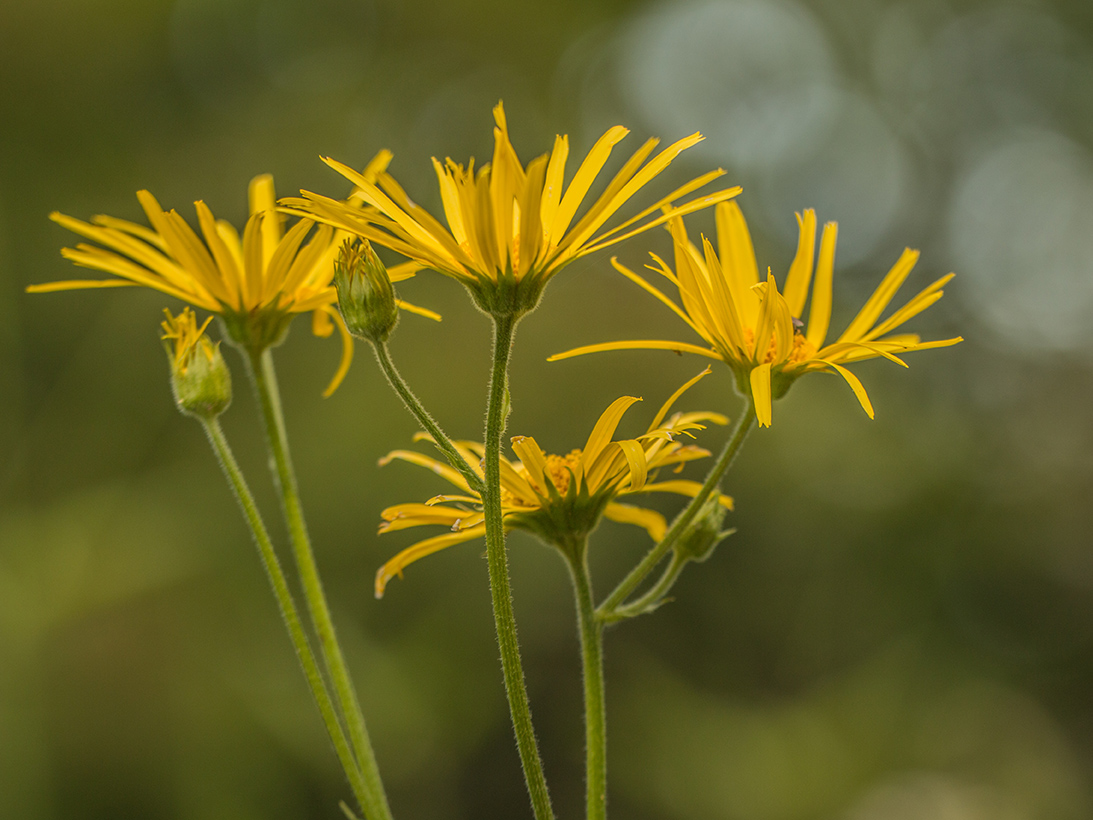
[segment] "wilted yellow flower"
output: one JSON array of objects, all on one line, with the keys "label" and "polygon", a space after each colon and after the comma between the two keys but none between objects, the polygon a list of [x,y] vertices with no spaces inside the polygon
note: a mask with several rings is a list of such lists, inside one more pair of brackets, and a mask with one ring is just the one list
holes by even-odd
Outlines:
[{"label": "wilted yellow flower", "polygon": [[162,336],[171,364],[171,380],[176,403],[183,412],[204,419],[213,419],[230,406],[232,395],[230,372],[219,351],[219,344],[212,343],[205,334],[211,316],[198,328],[194,312],[186,307],[178,317],[173,317],[169,310],[164,310],[166,318],[161,325],[163,332]]},{"label": "wilted yellow flower", "polygon": [[[569,147],[567,136],[556,136],[552,153],[535,158],[524,169],[510,142],[502,103],[495,106],[495,147],[492,161],[475,170],[473,160],[465,167],[449,159],[443,164],[433,158],[448,228],[411,200],[390,174],[380,173],[374,180],[332,159],[323,160],[358,187],[347,203],[304,191],[303,198],[284,201],[294,212],[346,229],[464,283],[487,312],[521,314],[534,307],[546,282],[569,262],[665,222],[673,216],[686,214],[738,195],[738,187],[703,196],[677,207],[673,203],[725,173],[720,169],[698,177],[612,229],[604,231],[603,226],[632,196],[659,174],[683,151],[703,138],[697,133],[673,144],[645,163],[659,141],[650,138],[624,165],[597,199],[574,224],[575,215],[615,146],[629,131],[618,125],[606,131],[589,153],[562,194]],[[358,207],[357,198],[376,209]]]},{"label": "wilted yellow flower", "polygon": [[[875,414],[862,384],[843,364],[881,356],[906,366],[895,354],[952,345],[962,341],[961,337],[923,343],[916,334],[886,335],[940,299],[951,273],[934,282],[879,324],[878,319],[916,263],[919,253],[907,248],[841,337],[825,345],[830,318],[837,223],[825,224],[813,282],[816,222],[813,209],[798,215],[800,243],[780,293],[769,269],[765,281],[760,281],[753,246],[744,218],[736,203],[722,203],[716,209],[718,253],[704,236],[702,251],[689,241],[681,218],[669,222],[675,253],[675,272],[655,253],[649,269],[660,273],[680,291],[681,306],[613,258],[614,267],[665,304],[705,340],[709,347],[680,342],[651,340],[613,342],[582,347],[550,357],[552,361],[598,351],[629,349],[661,349],[690,352],[724,361],[733,369],[741,392],[752,395],[759,425],[770,426],[772,398],[780,398],[801,374],[818,371],[836,372],[846,380],[870,418]],[[812,296],[807,329],[801,319],[812,281]]]},{"label": "wilted yellow flower", "polygon": [[[532,437],[513,436],[512,448],[519,460],[500,459],[504,528],[526,530],[563,549],[592,531],[602,517],[643,527],[658,542],[668,529],[664,517],[656,511],[616,502],[617,496],[645,492],[669,492],[695,497],[702,483],[683,479],[656,480],[655,472],[662,467],[675,464],[677,473],[686,462],[709,456],[709,452],[696,446],[681,444],[676,438],[704,428],[703,422],[727,424],[724,415],[708,412],[677,413],[665,420],[670,408],[683,392],[708,373],[709,368],[676,391],[662,406],[645,433],[633,440],[611,440],[626,409],[642,399],[626,396],[617,399],[601,415],[583,448],[563,456],[546,454]],[[419,542],[397,554],[377,571],[375,593],[380,598],[388,581],[414,561],[458,543],[484,536],[485,528],[481,496],[472,490],[459,472],[447,464],[412,450],[395,450],[379,461],[382,466],[397,458],[430,469],[457,487],[462,493],[439,495],[426,502],[395,505],[382,512],[381,533],[425,525],[444,525],[451,531]],[[482,476],[483,444],[463,441],[453,443],[468,465]],[[720,502],[731,510],[732,499],[722,494]],[[426,434],[419,434],[416,440],[430,440]]]},{"label": "wilted yellow flower", "polygon": [[[336,255],[348,234],[320,224],[307,243],[303,244],[315,222],[302,218],[286,232],[283,215],[277,211],[272,175],[256,176],[249,185],[250,214],[241,238],[228,222],[216,219],[202,200],[195,203],[201,231],[201,238],[176,211],[165,212],[146,189],[136,193],[152,228],[108,216],[94,216],[91,224],[54,211],[50,219],[99,245],[83,244],[61,250],[63,256],[78,265],[107,272],[119,277],[106,280],[70,280],[30,286],[26,290],[39,293],[75,289],[146,285],[221,316],[232,339],[249,350],[260,350],[279,342],[295,314],[313,312],[312,332],[324,337],[332,334],[335,320],[343,335],[343,361],[325,394],[330,395],[344,376],[352,357],[352,341],[334,307],[337,296],[331,283]],[[409,263],[390,269],[391,280],[407,279],[420,265]],[[375,177],[376,169],[371,165],[362,176]]]}]

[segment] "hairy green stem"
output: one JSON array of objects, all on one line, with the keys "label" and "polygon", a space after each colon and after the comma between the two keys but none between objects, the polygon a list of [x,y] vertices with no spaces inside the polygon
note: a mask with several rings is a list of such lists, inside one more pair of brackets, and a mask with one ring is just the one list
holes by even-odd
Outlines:
[{"label": "hairy green stem", "polygon": [[605,623],[610,623],[644,614],[653,610],[662,603],[667,593],[675,583],[688,561],[686,557],[673,553],[672,557],[660,578],[649,590],[633,601],[628,604],[620,606],[602,616],[601,620]]},{"label": "hairy green stem", "polygon": [[451,441],[424,407],[406,383],[392,361],[386,342],[374,342],[373,346],[378,362],[388,381],[408,409],[427,432],[431,435],[436,446],[445,456],[451,465],[463,475],[471,489],[480,494],[484,493],[485,485],[481,478],[467,463],[454,446]]},{"label": "hairy green stem", "polygon": [[720,456],[698,493],[677,517],[664,537],[618,585],[597,610],[597,616],[606,621],[614,620],[614,614],[623,602],[659,563],[690,525],[733,461],[755,420],[754,401],[749,394],[744,410],[738,419],[733,431]]},{"label": "hairy green stem", "polygon": [[217,419],[201,419],[216,455],[243,512],[249,526],[295,651],[334,748],[359,805],[363,809],[369,799],[367,788],[353,755],[303,627],[286,579],[250,490],[232,453]]},{"label": "hairy green stem", "polygon": [[507,413],[507,371],[517,318],[507,314],[494,316],[493,360],[487,409],[484,468],[485,482],[484,507],[487,553],[492,603],[507,698],[525,778],[536,820],[550,820],[554,817],[532,723],[530,707],[518,645],[510,584],[501,504],[500,461],[501,438],[504,431]]},{"label": "hairy green stem", "polygon": [[291,461],[278,388],[271,354],[269,348],[248,357],[250,373],[261,408],[269,446],[273,459],[274,477],[281,494],[283,511],[293,548],[294,555],[311,621],[317,635],[325,666],[332,682],[361,773],[367,786],[367,801],[362,807],[369,820],[391,820],[391,814],[361,709],[336,634],[305,525],[295,475]]},{"label": "hairy green stem", "polygon": [[606,712],[602,650],[603,624],[597,619],[594,607],[585,544],[581,544],[578,549],[569,551],[567,557],[575,594],[581,647],[584,694],[586,741],[586,820],[606,820]]}]

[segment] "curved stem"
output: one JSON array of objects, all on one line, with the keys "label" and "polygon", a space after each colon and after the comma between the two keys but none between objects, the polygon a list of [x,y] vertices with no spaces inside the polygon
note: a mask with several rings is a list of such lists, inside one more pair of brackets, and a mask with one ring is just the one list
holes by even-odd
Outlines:
[{"label": "curved stem", "polygon": [[604,623],[609,623],[638,616],[649,612],[658,607],[678,578],[688,561],[686,557],[681,556],[677,553],[673,553],[668,565],[660,578],[651,588],[637,599],[625,605],[620,606],[603,615],[601,619]]},{"label": "curved stem", "polygon": [[586,740],[586,792],[587,820],[606,820],[606,713],[602,648],[603,624],[596,618],[585,549],[583,543],[578,550],[571,551],[567,556],[575,593],[582,654]]},{"label": "curved stem", "polygon": [[613,621],[613,615],[623,602],[658,564],[692,522],[704,503],[715,489],[737,454],[755,419],[754,401],[749,394],[744,410],[738,419],[735,427],[719,458],[698,493],[677,517],[664,537],[620,583],[596,611],[599,618]]},{"label": "curved stem", "polygon": [[432,437],[437,447],[445,456],[451,465],[463,475],[471,489],[480,494],[484,493],[485,485],[482,479],[467,463],[406,383],[392,361],[386,342],[374,342],[373,346],[378,362],[388,381],[408,409],[423,427]]},{"label": "curved stem", "polygon": [[517,319],[511,315],[494,315],[493,360],[486,419],[484,468],[485,480],[484,506],[487,552],[492,602],[506,692],[518,748],[534,813],[537,820],[550,820],[554,817],[533,727],[516,632],[502,517],[500,473],[500,449],[507,413],[507,369]]},{"label": "curved stem", "polygon": [[269,348],[259,353],[251,353],[248,359],[249,369],[262,411],[269,446],[273,459],[274,477],[281,495],[283,510],[312,625],[318,637],[323,660],[333,685],[357,760],[368,789],[368,801],[362,808],[369,820],[390,820],[391,815],[364,719],[334,628],[303,517],[294,471],[291,462],[277,383]]},{"label": "curved stem", "polygon": [[250,490],[232,453],[217,419],[201,419],[215,453],[240,505],[249,526],[295,651],[334,748],[359,805],[363,810],[369,799],[367,789],[341,725],[300,619],[286,579]]}]

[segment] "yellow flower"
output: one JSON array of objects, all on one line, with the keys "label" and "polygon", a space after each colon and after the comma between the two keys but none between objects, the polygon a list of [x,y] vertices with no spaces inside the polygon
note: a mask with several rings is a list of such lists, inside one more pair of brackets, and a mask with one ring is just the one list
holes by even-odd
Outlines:
[{"label": "yellow flower", "polygon": [[703,338],[709,347],[680,342],[649,340],[613,342],[582,347],[549,357],[553,361],[598,351],[629,349],[661,349],[690,352],[724,361],[733,369],[741,392],[751,394],[760,426],[771,425],[773,398],[781,398],[795,379],[807,372],[824,371],[837,373],[845,379],[869,416],[875,415],[862,384],[843,364],[881,356],[906,366],[895,354],[957,344],[961,337],[923,343],[916,334],[886,335],[940,299],[951,273],[934,282],[879,324],[878,320],[915,264],[920,253],[907,248],[841,337],[825,345],[830,318],[837,223],[825,224],[815,273],[807,330],[801,319],[813,274],[816,222],[813,209],[798,215],[799,246],[780,293],[771,272],[761,283],[753,247],[744,217],[736,203],[722,203],[716,209],[718,253],[704,236],[702,251],[689,241],[681,218],[669,222],[675,253],[675,272],[657,255],[651,254],[655,264],[646,267],[661,274],[679,290],[682,306],[612,258],[614,267],[665,304]]},{"label": "yellow flower", "polygon": [[[728,423],[723,415],[707,412],[676,413],[665,421],[668,411],[681,394],[710,372],[708,368],[680,388],[662,406],[645,434],[631,440],[611,441],[624,412],[640,398],[624,396],[612,403],[598,419],[583,449],[562,456],[545,454],[532,437],[516,436],[511,442],[518,461],[501,458],[502,508],[506,529],[524,529],[563,549],[590,533],[602,517],[643,527],[658,542],[667,529],[664,517],[656,511],[616,502],[616,496],[644,492],[670,492],[695,497],[702,484],[684,479],[655,480],[655,470],[673,464],[677,473],[686,462],[708,456],[710,452],[695,446],[681,444],[675,437],[705,428],[701,422]],[[481,498],[454,467],[412,450],[395,450],[380,460],[380,465],[399,459],[430,469],[457,487],[462,493],[439,495],[425,502],[394,505],[381,513],[380,534],[422,525],[444,525],[450,532],[421,541],[397,554],[377,571],[375,596],[382,597],[386,584],[412,562],[452,545],[485,535]],[[480,443],[454,442],[462,457],[480,476],[484,448]],[[722,494],[720,502],[731,510],[732,499]],[[426,434],[419,434],[415,440],[430,440]]]},{"label": "yellow flower", "polygon": [[199,352],[210,363],[214,360],[217,347],[204,333],[212,319],[211,315],[198,327],[195,313],[187,307],[175,318],[168,309],[164,309],[165,319],[160,325],[163,331],[162,340],[174,344],[167,346],[173,370],[186,374]]},{"label": "yellow flower", "polygon": [[524,169],[511,145],[501,102],[493,111],[496,123],[493,160],[475,171],[473,159],[466,168],[448,158],[444,164],[433,158],[448,228],[411,200],[391,176],[382,172],[373,180],[332,159],[323,160],[357,186],[354,196],[376,209],[357,207],[357,201],[341,202],[305,191],[302,199],[285,200],[291,211],[356,233],[465,284],[486,312],[521,314],[534,307],[546,282],[569,262],[665,222],[670,216],[689,213],[738,195],[738,187],[703,196],[677,207],[672,203],[725,173],[719,169],[698,177],[612,229],[604,231],[603,226],[635,193],[663,171],[679,153],[703,139],[697,133],[673,144],[645,163],[659,141],[650,138],[624,165],[575,225],[576,213],[615,146],[629,131],[619,125],[608,130],[588,153],[563,195],[563,184],[569,149],[567,136],[556,136],[552,153],[535,158]]},{"label": "yellow flower", "polygon": [[194,312],[187,306],[178,317],[173,317],[169,310],[164,310],[166,318],[161,324],[165,346],[171,363],[171,381],[176,402],[182,412],[207,420],[217,417],[230,405],[232,394],[230,373],[219,351],[219,343],[213,344],[205,334],[211,315],[199,328]]},{"label": "yellow flower", "polygon": [[[272,175],[263,175],[253,178],[249,186],[250,214],[241,238],[231,224],[215,218],[203,201],[195,202],[202,238],[196,233],[176,211],[164,212],[152,194],[144,190],[136,193],[152,228],[108,216],[94,216],[91,224],[54,211],[52,220],[99,245],[82,244],[62,250],[62,255],[79,266],[105,271],[119,277],[106,280],[70,280],[30,286],[26,290],[39,293],[75,289],[128,286],[150,287],[221,316],[231,337],[248,350],[261,350],[280,341],[295,314],[313,312],[313,333],[326,337],[334,331],[333,317],[343,334],[342,363],[325,394],[330,395],[344,377],[352,357],[352,341],[333,305],[338,297],[331,283],[336,255],[347,234],[321,224],[305,245],[304,241],[315,222],[303,218],[285,232],[282,215],[277,212]],[[411,263],[390,270],[392,280],[405,279],[421,266]],[[365,170],[364,177],[374,177],[383,162],[382,156]],[[402,304],[411,311],[433,314]]]}]

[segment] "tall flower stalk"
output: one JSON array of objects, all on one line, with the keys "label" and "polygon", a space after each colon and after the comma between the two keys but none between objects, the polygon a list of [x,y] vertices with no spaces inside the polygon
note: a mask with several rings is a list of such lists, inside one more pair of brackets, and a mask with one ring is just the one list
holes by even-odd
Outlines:
[{"label": "tall flower stalk", "polygon": [[[533,437],[517,436],[511,440],[518,462],[498,457],[502,529],[523,529],[558,549],[566,561],[574,587],[585,690],[587,802],[590,817],[603,819],[606,811],[606,720],[602,654],[603,619],[596,613],[587,561],[588,537],[603,517],[641,527],[655,539],[663,538],[668,526],[659,512],[618,502],[620,496],[651,492],[667,492],[690,496],[702,496],[703,484],[678,477],[660,481],[657,474],[663,468],[681,469],[687,463],[710,455],[707,450],[679,441],[704,427],[703,422],[723,424],[728,420],[716,413],[700,412],[667,414],[683,393],[710,372],[708,368],[676,391],[660,408],[646,432],[636,439],[614,440],[614,434],[624,414],[638,399],[627,395],[616,400],[600,416],[583,448],[562,456],[544,454]],[[462,492],[437,496],[425,504],[400,504],[383,511],[380,532],[435,525],[446,526],[450,532],[422,540],[397,554],[377,572],[376,595],[382,595],[388,582],[415,561],[441,549],[489,534],[487,511],[489,495],[474,490],[459,471],[413,450],[398,450],[389,454],[381,463],[399,459],[438,472]],[[476,467],[477,458],[486,452],[485,446],[466,441],[454,443],[467,467],[480,473],[488,462]],[[721,509],[731,508],[732,499],[719,495],[714,503]]]},{"label": "tall flower stalk", "polygon": [[[139,285],[155,289],[217,314],[231,343],[242,352],[261,410],[274,480],[277,485],[309,616],[334,697],[315,695],[345,773],[368,820],[390,820],[391,815],[359,702],[337,639],[302,513],[270,350],[284,339],[292,319],[311,311],[316,335],[327,336],[338,326],[344,343],[341,363],[325,394],[329,395],[344,377],[352,358],[352,339],[333,303],[338,299],[333,283],[334,261],[347,234],[303,218],[286,231],[282,214],[277,211],[272,177],[264,174],[252,180],[249,190],[251,213],[241,236],[231,224],[216,220],[204,202],[195,203],[201,232],[200,237],[176,211],[165,212],[147,190],[137,193],[152,228],[107,216],[97,216],[89,223],[56,213],[52,219],[98,245],[82,243],[61,253],[78,265],[112,273],[115,278],[104,280],[70,280],[29,287],[32,292]],[[165,329],[178,346],[188,339],[189,348],[176,346],[174,364],[176,397],[203,367],[209,342],[199,333],[191,312],[176,320],[170,317]],[[263,546],[269,539],[252,519],[248,494],[236,481],[227,444],[217,429],[209,428],[210,440],[244,508],[283,613],[291,611]],[[327,686],[322,676],[316,679],[295,633],[291,614],[284,617],[312,690],[317,680]],[[420,266],[410,261],[392,272],[392,279],[407,278]],[[325,702],[337,703],[337,727],[331,725]],[[382,156],[363,172],[367,178],[381,171]],[[193,372],[180,382],[182,356]],[[438,318],[434,313],[403,304],[406,309]],[[351,755],[342,747],[347,735]]]},{"label": "tall flower stalk", "polygon": [[[503,523],[500,449],[508,407],[508,366],[518,320],[537,306],[548,281],[570,262],[643,232],[670,219],[726,201],[740,193],[738,186],[676,203],[725,173],[720,169],[699,176],[611,229],[604,225],[643,188],[668,167],[679,154],[703,138],[697,133],[678,141],[652,157],[659,140],[650,139],[630,157],[579,219],[577,213],[616,145],[629,131],[619,125],[607,131],[584,159],[567,188],[564,184],[569,150],[568,137],[558,136],[550,153],[522,165],[511,143],[503,105],[494,107],[494,149],[492,161],[475,170],[473,160],[465,166],[448,159],[443,164],[434,158],[447,227],[413,201],[386,170],[369,178],[332,159],[324,161],[356,186],[350,198],[341,202],[309,191],[282,203],[287,211],[346,231],[393,250],[419,264],[457,280],[467,288],[476,305],[493,320],[493,339],[483,456],[483,510],[491,593],[506,692],[528,791],[537,820],[554,817],[532,725],[513,612]],[[415,416],[428,417],[399,386],[400,378],[387,376]],[[460,471],[442,436],[434,436]]]},{"label": "tall flower stalk", "polygon": [[296,564],[312,624],[318,637],[321,653],[347,727],[356,760],[366,783],[368,801],[363,807],[369,820],[390,820],[391,815],[363,714],[343,653],[337,639],[333,621],[323,588],[304,519],[286,433],[280,397],[271,352],[267,349],[260,352],[252,351],[247,359],[248,371],[261,408],[268,446],[272,456],[271,468],[281,497],[282,510],[289,532]]}]

